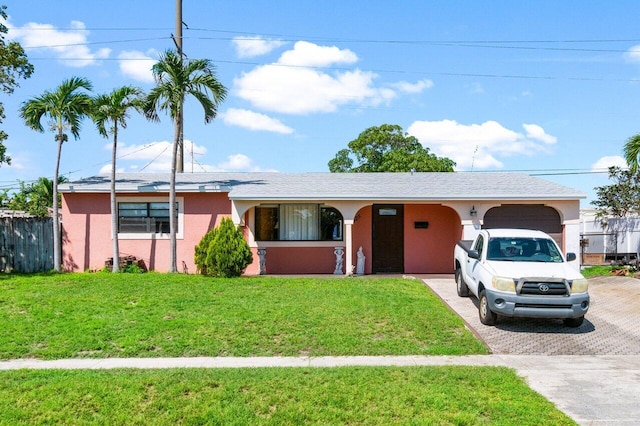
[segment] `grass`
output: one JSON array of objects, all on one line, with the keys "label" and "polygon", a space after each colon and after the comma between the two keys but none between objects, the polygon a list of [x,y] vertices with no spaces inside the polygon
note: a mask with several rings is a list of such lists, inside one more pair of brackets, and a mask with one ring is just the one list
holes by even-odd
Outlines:
[{"label": "grass", "polygon": [[419,280],[376,278],[283,279],[260,277],[233,279],[214,279],[195,275],[86,273],[82,274],[0,275],[0,359],[33,358],[40,359],[126,357],[358,355],[441,355],[484,354],[488,351],[464,326],[461,320],[454,314]]},{"label": "grass", "polygon": [[629,276],[633,276],[637,271],[633,266],[629,265],[625,265],[619,266],[618,265],[612,266],[601,265],[597,266],[590,266],[580,270],[584,277],[589,278],[601,276],[624,275]]},{"label": "grass", "polygon": [[[486,354],[486,348],[467,331],[461,320],[419,281],[398,279],[303,279],[247,278],[227,280],[183,275],[98,273],[24,276],[0,275],[0,358],[137,357],[159,356],[394,355]],[[533,391],[511,369],[490,367],[345,367],[321,368],[56,370],[0,371],[0,425],[43,424],[198,424],[225,425],[362,424],[513,425],[576,424],[541,396]]]},{"label": "grass", "polygon": [[590,266],[582,269],[581,271],[582,275],[586,278],[601,276],[606,276],[610,275],[612,270],[611,266]]},{"label": "grass", "polygon": [[527,387],[513,371],[504,368],[474,367],[354,367],[327,369],[268,369],[216,370],[182,369],[165,370],[41,371],[0,371],[0,424],[141,424],[173,425],[178,424],[244,425],[341,424],[380,425],[395,424],[480,425],[535,425],[542,424],[565,425],[575,424],[548,401]]}]

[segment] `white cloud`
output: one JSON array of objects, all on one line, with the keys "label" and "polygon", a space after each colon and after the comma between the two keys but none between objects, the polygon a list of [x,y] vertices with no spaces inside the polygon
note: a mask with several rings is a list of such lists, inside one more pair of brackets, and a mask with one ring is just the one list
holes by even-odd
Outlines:
[{"label": "white cloud", "polygon": [[467,87],[470,94],[484,94],[485,92],[484,88],[480,83],[476,82],[466,85],[466,89]]},{"label": "white cloud", "polygon": [[335,64],[350,64],[358,61],[357,55],[349,49],[340,49],[335,46],[321,46],[305,41],[297,41],[293,49],[283,53],[277,63],[281,65],[311,67],[323,67]]},{"label": "white cloud", "polygon": [[236,37],[231,41],[236,49],[236,52],[239,58],[246,58],[259,56],[267,54],[273,50],[287,43],[280,40],[265,39],[259,36],[252,37]]},{"label": "white cloud", "polygon": [[538,125],[528,124],[523,124],[524,134],[506,128],[496,121],[488,121],[481,124],[464,125],[452,120],[440,121],[417,121],[410,125],[407,132],[419,139],[421,143],[438,155],[450,158],[456,162],[458,169],[479,169],[502,168],[503,164],[498,158],[519,155],[529,156],[542,152],[549,152],[549,146],[556,142],[556,138],[545,133],[544,129]]},{"label": "white cloud", "polygon": [[290,134],[294,132],[293,129],[285,125],[279,120],[270,117],[266,115],[243,109],[230,108],[222,114],[223,122],[228,125],[242,127],[254,131],[266,131],[284,134]]},{"label": "white cloud", "polygon": [[229,171],[248,171],[253,169],[253,161],[247,156],[243,154],[236,154],[228,156],[227,161],[219,164],[218,167],[224,170]]},{"label": "white cloud", "polygon": [[619,156],[606,156],[597,160],[591,167],[591,171],[599,171],[606,170],[610,167],[615,166],[625,169],[628,168],[627,162],[623,157]]},{"label": "white cloud", "polygon": [[19,42],[28,51],[32,50],[37,51],[51,52],[64,64],[71,67],[83,67],[96,64],[101,59],[109,58],[112,49],[102,48],[93,51],[87,46],[89,33],[82,21],[71,21],[70,30],[59,30],[50,24],[28,23],[21,27],[13,27],[8,25],[11,38]]},{"label": "white cloud", "polygon": [[420,93],[427,89],[431,88],[434,85],[432,81],[427,79],[419,81],[415,83],[411,83],[403,81],[391,84],[391,86],[397,89],[402,92],[414,94]]},{"label": "white cloud", "polygon": [[263,169],[258,166],[255,166],[251,158],[243,154],[234,154],[228,156],[226,161],[220,163],[214,166],[203,166],[203,171],[212,172],[277,172],[277,170],[271,169]]},{"label": "white cloud", "polygon": [[629,62],[638,63],[640,62],[640,45],[635,45],[630,48],[625,52],[623,56],[625,60]]},{"label": "white cloud", "polygon": [[350,104],[365,106],[374,106],[389,101],[397,96],[394,90],[387,88],[378,88],[374,86],[374,81],[377,77],[376,73],[358,70],[327,72],[305,67],[312,66],[351,63],[357,61],[357,56],[349,50],[341,50],[335,47],[325,47],[306,42],[297,42],[292,50],[285,52],[276,63],[259,66],[235,79],[234,86],[236,95],[250,102],[255,108],[282,113],[295,114],[304,114],[336,111],[339,106]]},{"label": "white cloud", "polygon": [[533,124],[523,124],[523,127],[527,133],[526,132],[526,137],[532,139],[538,140],[544,143],[549,144],[554,144],[557,142],[557,138],[553,136],[546,134],[544,130],[541,126]]},{"label": "white cloud", "polygon": [[122,74],[127,77],[131,78],[135,80],[147,83],[154,83],[154,78],[151,69],[157,60],[152,57],[156,56],[156,50],[151,50],[146,53],[138,51],[122,51],[118,56],[119,67]]}]

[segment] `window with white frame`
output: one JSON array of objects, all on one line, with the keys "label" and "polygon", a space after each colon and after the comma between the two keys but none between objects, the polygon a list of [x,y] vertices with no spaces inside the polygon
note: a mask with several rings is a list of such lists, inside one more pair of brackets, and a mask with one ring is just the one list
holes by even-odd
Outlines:
[{"label": "window with white frame", "polygon": [[[145,238],[166,238],[170,232],[170,220],[169,203],[166,198],[160,197],[126,197],[117,200],[118,214],[118,231],[119,237],[136,239]],[[182,238],[183,232],[182,197],[177,197],[176,208],[176,230],[177,238]]]},{"label": "window with white frame", "polygon": [[327,207],[317,204],[281,204],[258,206],[255,210],[255,235],[257,241],[341,241],[343,219],[341,214],[335,208]]}]

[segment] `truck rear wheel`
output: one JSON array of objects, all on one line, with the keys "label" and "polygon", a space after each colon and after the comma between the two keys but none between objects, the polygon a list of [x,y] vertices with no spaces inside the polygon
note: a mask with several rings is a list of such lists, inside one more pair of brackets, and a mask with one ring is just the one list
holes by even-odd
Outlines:
[{"label": "truck rear wheel", "polygon": [[464,280],[462,276],[462,273],[460,268],[458,267],[455,272],[455,278],[457,289],[457,293],[459,297],[468,297],[469,295],[469,289]]},{"label": "truck rear wheel", "polygon": [[486,325],[491,326],[495,325],[497,321],[497,314],[490,310],[489,304],[487,299],[485,289],[479,294],[479,318],[482,324]]}]

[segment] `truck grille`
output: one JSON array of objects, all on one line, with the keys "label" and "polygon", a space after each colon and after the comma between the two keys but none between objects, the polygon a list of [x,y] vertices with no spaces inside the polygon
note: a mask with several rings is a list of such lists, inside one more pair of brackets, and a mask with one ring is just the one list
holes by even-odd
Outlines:
[{"label": "truck grille", "polygon": [[568,294],[568,289],[564,282],[523,282],[520,292],[521,295],[555,296],[564,296]]}]

